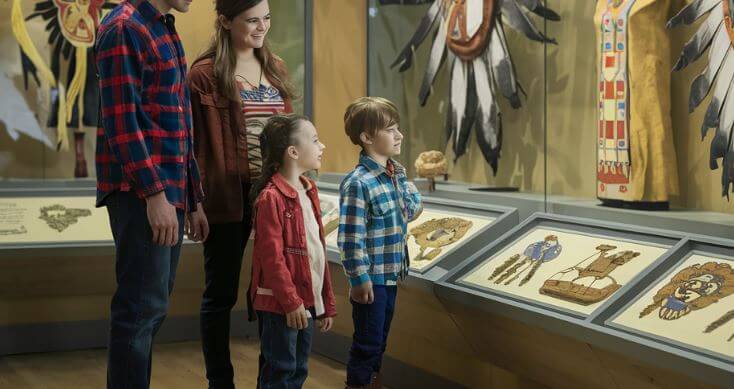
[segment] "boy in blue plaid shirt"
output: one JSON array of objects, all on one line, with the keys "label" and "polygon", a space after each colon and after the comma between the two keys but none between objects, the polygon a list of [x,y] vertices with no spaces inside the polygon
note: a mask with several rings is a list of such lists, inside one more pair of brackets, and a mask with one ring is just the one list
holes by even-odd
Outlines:
[{"label": "boy in blue plaid shirt", "polygon": [[381,387],[379,373],[394,310],[397,290],[397,281],[407,275],[409,264],[407,245],[407,223],[415,218],[422,210],[420,194],[415,187],[407,181],[405,168],[391,158],[400,154],[403,137],[399,129],[399,115],[396,106],[386,99],[374,97],[363,97],[350,104],[345,114],[345,131],[353,143],[362,147],[358,165],[344,179],[340,187],[340,218],[338,241],[342,262],[351,285],[350,298],[353,308],[354,333],[347,370],[347,384],[348,388]]}]

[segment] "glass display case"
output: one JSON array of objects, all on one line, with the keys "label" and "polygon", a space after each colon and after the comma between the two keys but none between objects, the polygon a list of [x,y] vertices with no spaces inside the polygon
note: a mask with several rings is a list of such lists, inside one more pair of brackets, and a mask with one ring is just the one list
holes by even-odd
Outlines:
[{"label": "glass display case", "polygon": [[[729,94],[734,76],[734,5],[731,1],[637,0],[468,2],[370,0],[368,7],[368,93],[393,99],[399,108],[407,141],[401,159],[417,182],[423,182],[413,163],[423,151],[436,150],[445,153],[448,176],[437,175],[435,185],[420,185],[426,199],[459,198],[463,201],[516,208],[522,224],[506,234],[487,241],[437,282],[436,292],[472,342],[486,345],[489,351],[479,353],[502,366],[503,359],[489,355],[500,344],[501,353],[521,367],[523,349],[494,335],[475,333],[485,327],[513,333],[497,323],[497,316],[528,324],[530,333],[540,328],[575,340],[582,354],[584,346],[633,355],[662,369],[678,367],[685,376],[715,384],[731,381],[734,371],[731,356],[732,306],[726,285],[734,242],[734,205],[729,198],[732,192],[734,101]],[[496,103],[502,120],[501,153],[496,167],[482,155],[483,143],[475,134],[489,134],[483,124],[465,125],[481,117],[481,101]],[[705,309],[676,300],[674,289],[683,285],[704,290],[679,292],[707,301]],[[484,70],[476,71],[475,52],[464,51],[473,42],[484,49]],[[506,50],[491,45],[501,26]],[[518,103],[507,89],[516,82],[522,87]],[[478,91],[485,69],[489,76],[490,91]],[[511,59],[515,71],[502,73],[501,60]],[[597,378],[573,382],[574,369],[567,370],[566,382],[590,383]],[[464,109],[457,124],[456,105]],[[493,312],[493,317],[477,315],[477,311]],[[494,30],[482,22],[492,20]]]},{"label": "glass display case", "polygon": [[[60,32],[64,22],[75,20],[92,27],[116,1],[85,2],[89,14],[74,14],[79,10],[73,5],[70,16],[57,10],[75,2],[10,0],[0,2],[0,109],[0,297],[0,355],[19,353],[101,347],[106,345],[109,328],[109,301],[115,290],[115,256],[107,209],[95,207],[95,165],[96,123],[91,114],[96,112],[94,71],[89,42],[84,37]],[[293,104],[295,113],[310,113],[311,1],[269,0],[274,22],[268,37],[272,50],[287,62],[289,75],[300,96]],[[177,287],[172,299],[167,325],[163,327],[161,339],[178,340],[195,339],[198,335],[200,301],[204,284],[202,247],[185,239],[177,272]],[[214,29],[215,14],[213,2],[192,2],[189,13],[174,15],[189,65],[207,48]],[[233,333],[249,333],[245,313],[237,316]],[[88,78],[75,96],[66,94],[79,79],[77,73]],[[246,288],[249,276],[243,271],[241,290]],[[244,299],[234,308],[241,312],[244,308]],[[72,108],[68,120],[64,106]]]},{"label": "glass display case", "polygon": [[[85,181],[90,186],[94,186],[94,158],[96,138],[96,91],[91,43],[79,37],[60,33],[56,7],[52,1],[25,1],[13,0],[0,3],[0,49],[4,53],[0,62],[0,97],[3,102],[0,112],[0,180],[18,179],[45,180],[70,180]],[[294,101],[294,111],[298,113],[310,113],[310,90],[307,86],[310,76],[310,64],[307,59],[310,55],[310,20],[307,26],[307,1],[271,0],[270,4],[271,12],[278,20],[269,32],[268,38],[272,48],[287,63],[289,75],[301,98]],[[214,29],[215,14],[211,3],[193,4],[190,12],[176,15],[176,24],[182,40],[189,64],[207,48]],[[87,76],[88,82],[84,83],[86,98],[68,91],[77,72],[77,62],[83,61],[83,65],[78,72]],[[108,0],[99,8],[91,7],[87,16],[91,21],[105,14],[117,1]],[[59,119],[59,106],[61,99],[66,106],[75,107],[67,123]],[[16,26],[23,26],[27,34],[14,33],[13,20]],[[38,52],[38,57],[30,66],[29,53]],[[78,114],[79,101],[84,108],[81,119]]]}]

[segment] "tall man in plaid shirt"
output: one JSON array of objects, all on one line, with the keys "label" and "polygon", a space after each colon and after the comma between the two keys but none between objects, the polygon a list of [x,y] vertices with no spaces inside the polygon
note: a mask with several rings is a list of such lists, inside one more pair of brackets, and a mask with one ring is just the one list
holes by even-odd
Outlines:
[{"label": "tall man in plaid shirt", "polygon": [[208,225],[200,204],[203,197],[198,169],[192,153],[191,119],[189,93],[185,85],[186,60],[170,9],[187,12],[191,0],[130,0],[123,2],[107,15],[99,27],[96,45],[96,58],[101,96],[101,127],[98,132],[96,159],[97,177],[97,206],[107,206],[116,248],[116,266],[117,288],[111,303],[111,324],[108,355],[108,388],[148,388],[150,382],[153,339],[167,314],[169,296],[172,291],[185,225],[192,240],[206,239]]},{"label": "tall man in plaid shirt", "polygon": [[396,300],[397,281],[407,275],[409,264],[407,248],[407,222],[417,217],[422,210],[420,194],[412,184],[408,183],[404,167],[391,158],[400,154],[403,136],[399,129],[399,115],[394,104],[383,98],[365,97],[356,100],[347,109],[345,116],[345,131],[353,143],[362,147],[359,162],[355,169],[345,177],[340,187],[340,221],[338,235],[338,243],[344,268],[351,284],[350,297],[353,308],[354,333],[347,370],[347,386],[351,388],[372,387],[381,388],[380,371]]}]

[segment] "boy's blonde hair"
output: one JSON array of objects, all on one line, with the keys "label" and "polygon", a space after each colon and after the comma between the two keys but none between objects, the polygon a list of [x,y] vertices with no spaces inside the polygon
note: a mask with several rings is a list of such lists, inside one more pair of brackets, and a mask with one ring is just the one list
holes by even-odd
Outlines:
[{"label": "boy's blonde hair", "polygon": [[353,144],[363,146],[359,136],[363,131],[373,137],[380,130],[386,129],[394,125],[399,125],[400,118],[397,107],[390,101],[384,98],[378,97],[361,97],[352,102],[347,108],[344,117],[344,124],[345,132]]}]

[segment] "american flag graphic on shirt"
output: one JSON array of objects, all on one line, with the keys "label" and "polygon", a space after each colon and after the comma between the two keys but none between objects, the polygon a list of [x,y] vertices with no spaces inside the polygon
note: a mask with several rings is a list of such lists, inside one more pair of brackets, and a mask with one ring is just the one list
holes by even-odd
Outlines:
[{"label": "american flag graphic on shirt", "polygon": [[240,94],[243,104],[243,109],[245,117],[247,146],[250,178],[255,179],[261,175],[262,168],[263,164],[259,138],[266,122],[271,116],[285,112],[285,103],[278,90],[271,86],[266,86],[261,84],[258,89],[250,89],[240,88]]}]

